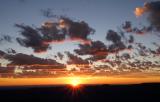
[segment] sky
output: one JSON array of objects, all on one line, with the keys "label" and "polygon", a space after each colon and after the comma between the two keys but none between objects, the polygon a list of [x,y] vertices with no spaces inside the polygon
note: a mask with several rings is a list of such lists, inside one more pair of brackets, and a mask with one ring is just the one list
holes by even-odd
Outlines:
[{"label": "sky", "polygon": [[[117,73],[121,72],[130,74],[132,72],[150,72],[155,74],[159,73],[160,63],[160,16],[157,14],[160,13],[160,2],[157,0],[33,0],[0,0],[0,49],[0,62],[2,66],[10,65],[15,66],[32,66],[31,70],[37,70],[33,67],[39,65],[42,69],[46,69],[50,66],[54,66],[53,69],[63,68],[71,71],[74,67],[76,71],[84,70],[95,71],[91,74],[105,75],[106,71]],[[22,73],[23,71],[15,69],[13,73],[18,72]],[[23,70],[29,71],[25,67]]]},{"label": "sky", "polygon": [[[48,19],[41,14],[41,10],[50,8],[53,9],[53,13],[55,12],[58,16],[58,14],[62,15],[66,15],[74,19],[86,21],[89,25],[95,29],[96,29],[96,33],[91,37],[95,40],[101,40],[105,41],[104,36],[105,36],[108,29],[117,29],[117,27],[127,20],[132,21],[134,21],[137,25],[139,22],[143,22],[143,21],[142,17],[137,19],[135,15],[134,16],[134,11],[135,7],[144,5],[144,0],[131,1],[133,0],[112,1],[100,0],[101,1],[81,0],[83,1],[75,0],[64,1],[58,0],[47,0],[49,1],[39,0],[32,1],[30,0],[23,0],[25,1],[17,0],[10,1],[8,0],[1,0],[2,3],[0,4],[1,22],[0,26],[1,30],[1,34],[8,34],[14,37],[18,35],[18,31],[20,30],[13,26],[17,23],[21,24],[23,23],[27,25],[34,25],[39,26]],[[53,52],[53,53],[60,50],[68,50],[73,49],[72,45],[71,43],[69,47],[65,47],[69,45],[64,43],[64,44],[59,45],[62,47],[52,46],[56,47],[52,49],[50,53]],[[26,49],[25,53],[27,53],[31,54],[33,50],[21,48],[18,44],[8,45],[4,44],[1,49],[4,49],[5,45],[7,47],[11,46],[15,47],[17,46],[19,47],[15,49],[19,52],[24,52]]]}]

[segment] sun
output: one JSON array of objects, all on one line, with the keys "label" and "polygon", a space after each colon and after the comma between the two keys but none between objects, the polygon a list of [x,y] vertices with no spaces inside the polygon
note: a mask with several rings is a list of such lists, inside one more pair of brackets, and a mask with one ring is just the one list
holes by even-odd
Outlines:
[{"label": "sun", "polygon": [[71,81],[71,85],[75,87],[79,85],[79,81],[75,79]]},{"label": "sun", "polygon": [[74,77],[70,79],[70,84],[74,87],[78,87],[79,86],[81,82],[80,78],[76,77]]}]

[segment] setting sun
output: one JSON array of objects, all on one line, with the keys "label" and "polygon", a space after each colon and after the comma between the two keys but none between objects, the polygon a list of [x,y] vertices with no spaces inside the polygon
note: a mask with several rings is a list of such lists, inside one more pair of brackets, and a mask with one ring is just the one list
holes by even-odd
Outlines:
[{"label": "setting sun", "polygon": [[80,78],[76,77],[72,77],[74,78],[68,79],[70,80],[69,83],[74,87],[80,86],[79,85],[81,82]]}]

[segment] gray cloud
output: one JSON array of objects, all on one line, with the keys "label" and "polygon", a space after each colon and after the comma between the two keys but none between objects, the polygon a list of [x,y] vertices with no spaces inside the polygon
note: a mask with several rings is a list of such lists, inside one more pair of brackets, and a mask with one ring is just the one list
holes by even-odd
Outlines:
[{"label": "gray cloud", "polygon": [[21,29],[20,34],[24,38],[19,37],[17,38],[17,42],[21,45],[25,47],[31,47],[34,51],[35,52],[44,52],[50,49],[50,44],[53,42],[61,42],[67,40],[65,39],[76,40],[80,40],[86,42],[84,41],[89,41],[88,37],[89,35],[94,33],[94,31],[93,29],[89,27],[87,23],[83,21],[81,22],[77,22],[70,20],[72,19],[62,17],[59,21],[54,23],[49,21],[44,23],[40,28],[33,28],[33,27],[20,24],[16,24],[15,26]]},{"label": "gray cloud", "polygon": [[69,52],[65,52],[67,55],[69,59],[68,58],[67,64],[89,64],[88,60],[84,60],[76,55],[72,54]]},{"label": "gray cloud", "polygon": [[47,50],[48,48],[49,50],[49,44],[46,44],[42,42],[44,41],[42,36],[41,36],[37,30],[29,26],[22,25],[16,24],[15,26],[19,28],[21,28],[21,32],[19,33],[25,38],[21,38],[19,37],[16,39],[19,44],[25,47],[29,47],[33,48],[34,52],[42,52]]}]

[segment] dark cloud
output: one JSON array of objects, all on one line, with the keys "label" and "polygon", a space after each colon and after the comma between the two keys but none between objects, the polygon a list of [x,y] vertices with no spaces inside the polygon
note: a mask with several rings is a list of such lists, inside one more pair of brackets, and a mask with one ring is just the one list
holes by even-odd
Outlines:
[{"label": "dark cloud", "polygon": [[111,53],[116,53],[122,50],[126,49],[126,47],[124,43],[122,42],[118,42],[120,43],[115,43],[108,46],[108,51]]},{"label": "dark cloud", "polygon": [[58,52],[57,55],[61,61],[64,57],[64,55],[62,53]]},{"label": "dark cloud", "polygon": [[134,41],[134,37],[131,35],[130,34],[128,42],[131,43],[135,42]]},{"label": "dark cloud", "polygon": [[91,33],[92,35],[95,31],[93,28],[89,27],[89,25],[84,21],[76,22],[68,18],[61,18],[60,23],[60,27],[64,28],[68,30],[68,36],[73,39],[76,38],[85,40],[89,39],[87,38]]},{"label": "dark cloud", "polygon": [[[146,57],[147,56],[148,56],[151,51],[152,54],[151,50],[141,43],[136,43],[136,47],[137,45],[136,50],[137,50],[139,55],[142,56]],[[154,50],[154,52],[155,52],[155,51]]]},{"label": "dark cloud", "polygon": [[63,29],[61,30],[57,28],[58,24],[58,23],[49,22],[45,22],[42,26],[43,27],[39,28],[39,30],[41,33],[43,37],[43,42],[48,43],[56,41],[63,41],[64,40],[66,35],[66,31]]},{"label": "dark cloud", "polygon": [[157,43],[155,42],[151,43],[157,47],[160,47],[160,45]]},{"label": "dark cloud", "polygon": [[132,25],[130,21],[126,21],[123,25],[122,23],[122,28],[127,32],[132,32]]},{"label": "dark cloud", "polygon": [[5,52],[0,50],[0,58],[4,58],[3,57],[6,53]]},{"label": "dark cloud", "polygon": [[12,40],[11,36],[7,35],[1,35],[0,38],[0,42],[7,41],[5,42],[10,42],[11,44]]},{"label": "dark cloud", "polygon": [[57,62],[56,60],[52,59],[46,59],[37,57],[33,55],[29,55],[21,53],[12,54],[8,53],[5,52],[0,50],[0,58],[7,59],[5,60],[12,61],[7,65],[12,66],[18,66],[16,65],[23,66],[37,66],[37,67],[39,66],[41,68],[46,68],[44,67],[48,68],[49,66],[53,66],[50,68],[65,68],[65,65]]},{"label": "dark cloud", "polygon": [[[44,17],[51,18],[58,18],[58,19],[63,17],[64,15],[66,18],[67,13],[66,15],[65,12],[69,11],[69,8],[65,8],[59,9],[58,10],[54,8],[47,8],[45,9],[41,9],[40,11]],[[62,13],[64,14],[59,15],[55,14],[56,11],[57,13],[57,11]]]},{"label": "dark cloud", "polygon": [[126,45],[121,41],[121,36],[116,32],[112,30],[108,30],[106,37],[106,41],[107,40],[112,42],[112,44],[108,46],[108,50],[110,53],[114,53],[119,51],[122,50],[126,49]]},{"label": "dark cloud", "polygon": [[[102,42],[100,41],[91,41],[91,43],[89,44],[79,44],[79,49],[75,49],[74,51],[79,55],[91,55],[91,57],[87,59],[90,60],[95,61],[105,59],[108,54],[111,53],[116,53],[122,50],[128,49],[132,49],[132,45],[129,45],[126,47],[127,44],[126,44],[123,42],[121,37],[120,34],[112,30],[110,30],[107,32],[106,39],[106,40],[110,41],[113,43],[107,46]],[[134,37],[132,36],[130,36],[128,41],[129,43],[133,43],[134,41]],[[126,39],[126,37],[122,37],[125,39]]]},{"label": "dark cloud", "polygon": [[5,51],[7,51],[7,53],[11,54],[15,54],[17,52],[14,50],[15,49],[9,48]]},{"label": "dark cloud", "polygon": [[133,49],[133,46],[132,45],[128,45],[127,49],[128,48],[129,49]]},{"label": "dark cloud", "polygon": [[127,33],[133,33],[137,34],[142,35],[148,32],[150,32],[154,29],[150,26],[145,26],[137,27],[133,27],[131,21],[127,21],[123,24],[122,25],[122,29]]},{"label": "dark cloud", "polygon": [[47,50],[48,48],[49,50],[49,44],[44,43],[43,37],[41,36],[37,30],[29,26],[22,25],[16,24],[15,26],[19,28],[21,28],[21,32],[19,33],[25,38],[21,38],[19,37],[16,39],[19,44],[25,47],[31,47],[34,51],[35,52],[43,52]]},{"label": "dark cloud", "polygon": [[67,63],[70,64],[89,64],[88,60],[84,60],[76,55],[72,54],[69,52],[64,52],[67,54],[68,58],[68,59]]},{"label": "dark cloud", "polygon": [[125,59],[130,59],[131,57],[129,53],[126,53],[122,54],[121,58],[127,60]]},{"label": "dark cloud", "polygon": [[160,55],[160,47],[159,47],[154,50],[149,49],[150,53],[151,53],[156,56],[159,55]]},{"label": "dark cloud", "polygon": [[53,9],[49,8],[45,9],[41,9],[41,12],[44,17],[51,18],[58,18],[59,16],[53,13]]},{"label": "dark cloud", "polygon": [[159,46],[156,50],[157,54],[159,54],[160,56],[160,48]]},{"label": "dark cloud", "polygon": [[155,55],[159,54],[160,56],[160,45],[158,43],[154,42],[152,44],[156,46],[156,49],[155,50],[149,49],[149,51],[153,54],[157,54]]},{"label": "dark cloud", "polygon": [[135,27],[134,29],[133,27],[133,33],[140,34],[138,35],[143,35],[144,33],[143,29],[140,29]]},{"label": "dark cloud", "polygon": [[157,30],[160,31],[160,1],[152,1],[154,2],[150,2],[145,4],[146,12],[149,12],[149,17],[148,18],[150,22],[152,27],[153,27]]},{"label": "dark cloud", "polygon": [[118,33],[112,30],[108,30],[106,38],[108,41],[112,41],[113,43],[117,43],[121,42],[121,37],[122,36],[118,35]]},{"label": "dark cloud", "polygon": [[91,44],[79,44],[79,49],[75,49],[74,51],[79,55],[90,55],[93,57],[90,59],[98,60],[105,59],[107,54],[108,54],[107,49],[104,43],[100,41],[92,41]]},{"label": "dark cloud", "polygon": [[34,55],[28,55],[20,53],[18,53],[14,55],[9,54],[4,57],[6,59],[10,61],[11,61],[10,65],[51,65],[60,66],[63,65],[59,63],[54,60],[50,59],[45,59],[33,56]]},{"label": "dark cloud", "polygon": [[132,32],[136,34],[142,35],[146,33],[150,32],[154,29],[150,26],[142,26],[141,28],[135,27],[132,29]]},{"label": "dark cloud", "polygon": [[145,13],[147,13],[149,24],[150,22],[150,26],[146,27],[144,27],[151,31],[153,30],[160,31],[160,1],[151,1],[153,2],[149,2],[145,3],[143,7],[137,7],[135,10],[135,12],[136,16],[140,16]]},{"label": "dark cloud", "polygon": [[[44,23],[42,27],[40,29],[41,32],[44,36],[45,40],[54,41],[61,41],[66,39],[64,38],[68,38],[72,40],[73,39],[80,39],[86,41],[84,40],[88,40],[88,36],[94,33],[94,30],[90,27],[89,26],[86,22],[83,21],[77,22],[65,17],[61,17],[58,22],[54,22],[54,23],[50,21]],[[57,28],[62,28],[60,29]]]},{"label": "dark cloud", "polygon": [[64,18],[64,17],[60,19],[59,22],[54,22],[48,21],[44,23],[43,24],[41,27],[36,29],[30,26],[28,26],[20,24],[16,24],[15,26],[21,29],[20,34],[24,37],[22,38],[18,37],[17,40],[17,42],[21,45],[25,47],[31,47],[34,51],[35,52],[42,52],[46,51],[51,48],[50,47],[49,45],[54,42],[61,42],[67,40],[65,39],[74,40],[80,41],[80,40],[85,42],[89,41],[88,37],[89,35],[94,33],[94,31],[93,29],[89,27],[87,23],[83,21],[79,22],[76,22],[68,18]]}]

